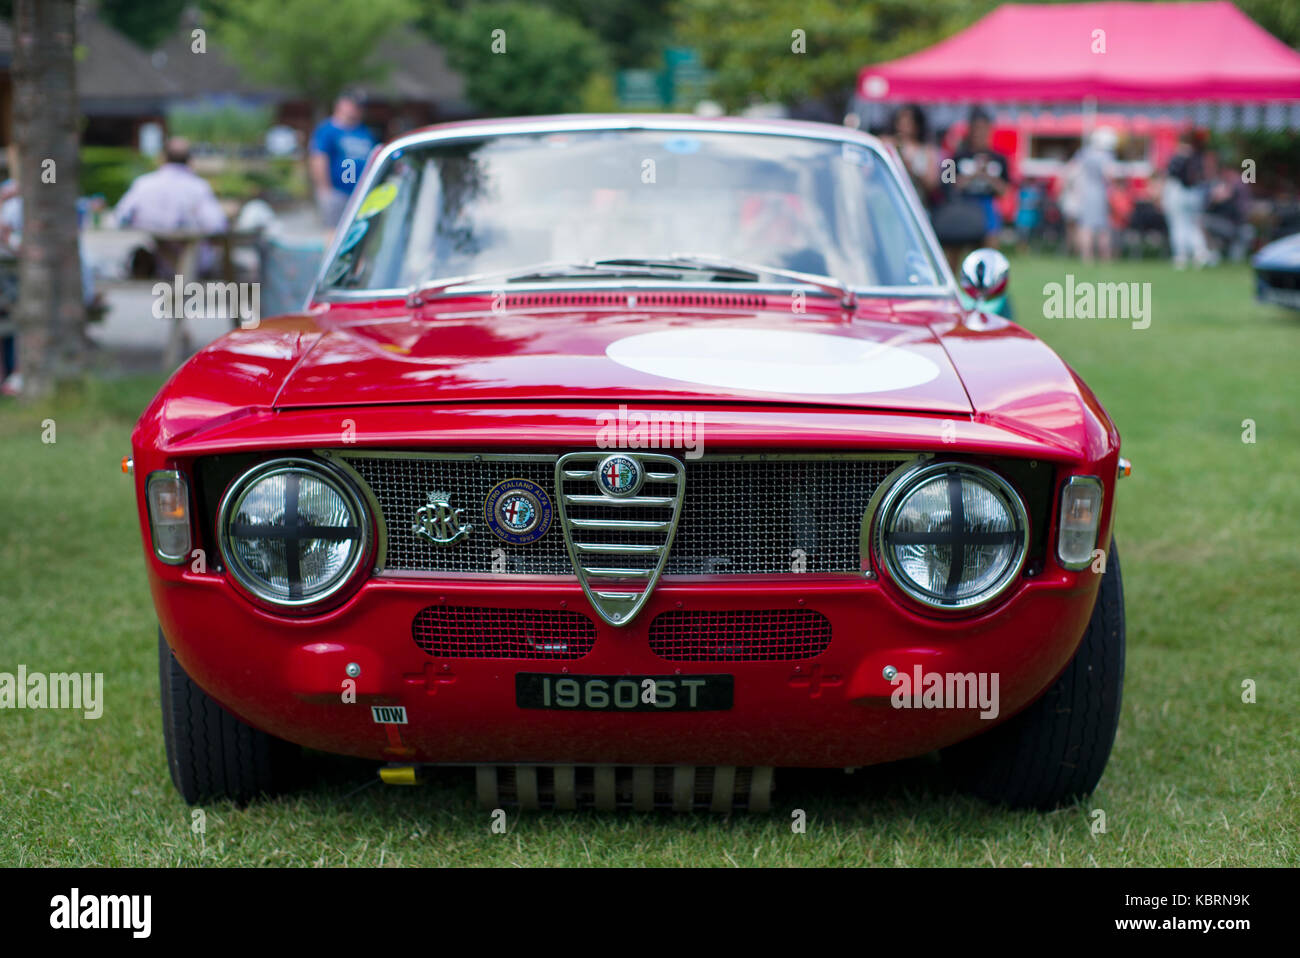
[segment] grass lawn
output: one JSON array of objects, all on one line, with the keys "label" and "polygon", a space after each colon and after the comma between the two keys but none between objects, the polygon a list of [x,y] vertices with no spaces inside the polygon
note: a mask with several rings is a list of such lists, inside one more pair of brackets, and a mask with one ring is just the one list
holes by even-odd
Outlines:
[{"label": "grass lawn", "polygon": [[[933,757],[858,772],[778,773],[774,813],[763,817],[511,813],[507,835],[492,834],[488,815],[474,805],[472,772],[449,769],[424,788],[384,788],[367,764],[312,755],[319,782],[309,790],[242,810],[223,804],[208,807],[202,835],[168,779],[160,730],[154,621],[129,483],[117,472],[134,418],[158,385],[150,379],[94,384],[82,403],[36,409],[0,404],[0,670],[104,672],[106,706],[98,721],[65,711],[0,710],[0,865],[1036,865],[1280,865],[1300,862],[1297,739],[1300,597],[1300,315],[1253,304],[1249,273],[1242,266],[1179,274],[1163,264],[1137,263],[1090,270],[1062,260],[1013,258],[1016,318],[1050,342],[1086,379],[1118,422],[1135,474],[1119,486],[1118,542],[1125,566],[1129,646],[1123,718],[1110,766],[1091,800],[1047,815],[995,809],[951,791]],[[1151,282],[1153,310],[1150,328],[1135,331],[1126,320],[1041,319],[1044,283],[1064,281],[1067,270],[1081,280]],[[791,810],[807,810],[807,833],[791,833]],[[56,443],[41,442],[45,419],[56,421]],[[1240,699],[1247,678],[1256,684],[1256,704]],[[1105,811],[1105,833],[1092,833],[1095,809]],[[1242,442],[1246,419],[1255,422],[1255,443]]]}]

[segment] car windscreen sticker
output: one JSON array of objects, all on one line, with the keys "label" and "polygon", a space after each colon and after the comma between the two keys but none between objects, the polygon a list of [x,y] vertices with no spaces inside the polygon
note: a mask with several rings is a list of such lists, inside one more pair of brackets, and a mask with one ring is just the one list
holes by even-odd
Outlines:
[{"label": "car windscreen sticker", "polygon": [[360,204],[356,214],[356,220],[364,220],[377,214],[390,206],[398,194],[398,188],[396,184],[390,182],[379,185],[369,192]]},{"label": "car windscreen sticker", "polygon": [[684,135],[670,138],[664,141],[663,147],[666,151],[677,154],[692,154],[699,151],[701,144],[698,138]]},{"label": "car windscreen sticker", "polygon": [[369,224],[363,221],[357,221],[350,226],[340,244],[338,255],[341,256],[354,248],[366,234],[368,230]]},{"label": "car windscreen sticker", "polygon": [[794,394],[857,394],[901,390],[925,384],[939,376],[940,368],[927,357],[901,346],[829,334],[762,329],[730,328],[713,330],[697,329],[669,330],[630,336],[609,343],[605,354],[616,363],[647,374],[706,386]]}]

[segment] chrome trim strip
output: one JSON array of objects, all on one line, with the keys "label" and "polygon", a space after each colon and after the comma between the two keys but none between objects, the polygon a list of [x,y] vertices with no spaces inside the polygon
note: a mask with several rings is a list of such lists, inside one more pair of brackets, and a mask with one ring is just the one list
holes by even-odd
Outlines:
[{"label": "chrome trim strip", "polygon": [[611,578],[649,579],[652,571],[638,569],[609,567],[609,568],[582,566],[584,575]]},{"label": "chrome trim strip", "polygon": [[596,495],[567,494],[563,498],[570,505],[644,506],[653,507],[671,506],[676,497],[640,496],[621,498],[596,494]]},{"label": "chrome trim strip", "polygon": [[649,554],[656,553],[659,547],[653,545],[633,544],[603,544],[574,542],[574,548],[581,552],[597,554]]},{"label": "chrome trim strip", "polygon": [[373,450],[365,448],[342,450],[335,448],[313,450],[314,454],[331,459],[364,458],[410,458],[473,461],[554,462],[557,457],[552,454],[450,452],[418,450]]},{"label": "chrome trim strip", "polygon": [[670,524],[668,520],[660,521],[638,520],[611,520],[574,519],[569,522],[573,528],[590,529],[603,529],[613,531],[659,531],[667,528]]},{"label": "chrome trim strip", "polygon": [[[533,135],[549,132],[640,130],[715,132],[749,135],[771,135],[857,144],[870,150],[890,169],[912,215],[913,224],[928,247],[936,269],[948,282],[942,289],[945,295],[957,297],[957,284],[931,226],[892,151],[875,137],[858,130],[825,124],[734,119],[723,121],[696,120],[668,115],[605,117],[577,116],[534,120],[514,118],[419,131],[401,136],[372,153],[343,211],[339,224],[352,224],[356,210],[397,151],[434,144],[513,135]],[[317,293],[345,238],[346,229],[336,229],[304,304],[304,311],[317,300]],[[364,299],[404,297],[416,290],[414,286],[399,290],[354,290]],[[892,296],[918,296],[915,287],[876,287]],[[708,288],[716,291],[719,284],[710,284]]]},{"label": "chrome trim strip", "polygon": [[[406,450],[376,449],[356,446],[343,449],[333,447],[312,450],[313,454],[325,459],[344,460],[351,458],[405,458],[473,461],[498,461],[554,463],[561,455],[545,453],[496,453],[465,451],[441,451],[417,449]],[[707,453],[688,461],[803,461],[880,460],[933,457],[935,453],[896,450],[864,452],[796,452]],[[674,481],[677,474],[648,471],[646,475],[649,481]],[[594,468],[590,470],[567,470],[565,478],[573,479],[594,478]],[[619,451],[630,455],[647,457],[658,452],[654,450],[628,449]],[[609,455],[609,451],[603,450],[598,454],[602,457]]]}]

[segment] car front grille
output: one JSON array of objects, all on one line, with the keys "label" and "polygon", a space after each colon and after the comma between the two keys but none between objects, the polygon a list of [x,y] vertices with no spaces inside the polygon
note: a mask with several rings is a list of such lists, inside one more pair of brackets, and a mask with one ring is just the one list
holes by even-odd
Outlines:
[{"label": "car front grille", "polygon": [[[726,574],[855,573],[860,570],[860,523],[874,493],[889,474],[908,459],[904,456],[882,458],[865,455],[753,455],[680,457],[685,473],[685,494],[678,525],[663,574],[669,576]],[[496,483],[519,477],[538,484],[555,503],[555,455],[521,455],[346,452],[330,456],[349,465],[368,486],[384,518],[387,537],[384,571],[572,575],[573,571],[558,513],[544,536],[527,545],[512,545],[496,537],[488,526],[484,501]],[[451,506],[464,510],[463,522],[474,525],[469,535],[451,545],[434,545],[413,534],[416,514],[434,490],[448,493]],[[662,520],[662,510],[629,506],[617,510],[620,519]]]},{"label": "car front grille", "polygon": [[650,650],[660,657],[675,661],[774,661],[812,658],[827,650],[831,640],[830,621],[818,611],[807,609],[757,611],[676,611],[659,614],[651,623],[649,635]]},{"label": "car front grille", "polygon": [[444,657],[564,660],[580,658],[592,650],[596,636],[595,624],[586,616],[572,611],[451,606],[428,607],[418,613],[412,623],[412,634],[416,645],[431,656]]}]

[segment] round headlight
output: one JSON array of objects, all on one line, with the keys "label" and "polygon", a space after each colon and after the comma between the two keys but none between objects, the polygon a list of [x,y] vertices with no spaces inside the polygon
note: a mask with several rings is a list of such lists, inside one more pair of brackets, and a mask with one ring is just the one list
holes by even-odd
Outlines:
[{"label": "round headlight", "polygon": [[241,476],[223,497],[218,519],[220,548],[228,569],[238,583],[255,596],[276,605],[292,607],[315,605],[336,594],[351,581],[370,550],[370,528],[363,505],[348,483],[319,464],[308,460],[284,459],[261,464]]},{"label": "round headlight", "polygon": [[895,482],[880,504],[876,527],[876,552],[895,583],[908,595],[929,607],[952,610],[968,609],[991,601],[1013,582],[1023,566],[1027,550],[1027,513],[1018,495],[1004,479],[987,469],[969,464],[935,463],[915,468]]}]

